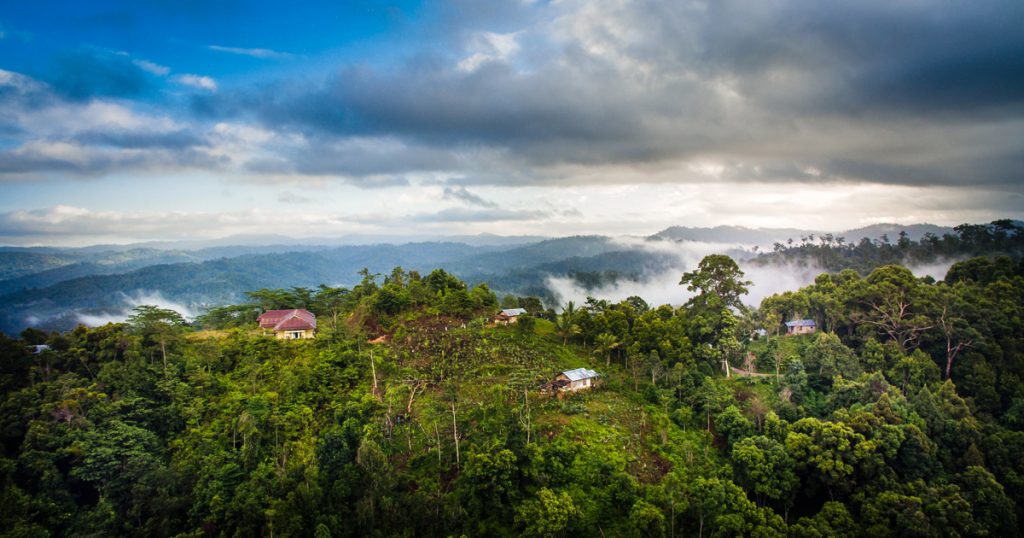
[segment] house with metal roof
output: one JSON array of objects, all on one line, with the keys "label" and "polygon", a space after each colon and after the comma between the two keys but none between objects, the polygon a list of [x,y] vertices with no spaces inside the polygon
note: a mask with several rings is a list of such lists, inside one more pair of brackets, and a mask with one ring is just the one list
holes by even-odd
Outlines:
[{"label": "house with metal roof", "polygon": [[263,329],[274,332],[278,339],[310,339],[314,337],[316,326],[316,320],[315,315],[305,309],[291,309],[287,310],[270,310],[258,317],[259,326]]},{"label": "house with metal roof", "polygon": [[573,392],[592,388],[600,374],[593,370],[585,368],[577,368],[577,369],[565,371],[559,374],[555,379],[552,384],[557,390]]},{"label": "house with metal roof", "polygon": [[786,336],[814,333],[816,329],[816,322],[810,318],[790,321],[785,323],[787,329]]},{"label": "house with metal roof", "polygon": [[527,313],[526,309],[522,308],[512,308],[510,309],[503,309],[495,316],[494,320],[495,324],[506,325],[517,322],[518,317]]}]

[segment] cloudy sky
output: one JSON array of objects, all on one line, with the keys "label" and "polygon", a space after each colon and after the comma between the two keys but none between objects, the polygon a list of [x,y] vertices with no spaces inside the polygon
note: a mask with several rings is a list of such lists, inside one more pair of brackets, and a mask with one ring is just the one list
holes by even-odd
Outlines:
[{"label": "cloudy sky", "polygon": [[61,2],[36,0],[0,6],[0,244],[77,244],[273,233],[294,236],[473,234],[648,234],[670,225],[784,226],[837,230],[878,222],[955,224],[1024,217],[1024,4],[1018,0],[975,1],[665,0],[460,0],[429,2],[297,2],[287,8],[239,1]]}]

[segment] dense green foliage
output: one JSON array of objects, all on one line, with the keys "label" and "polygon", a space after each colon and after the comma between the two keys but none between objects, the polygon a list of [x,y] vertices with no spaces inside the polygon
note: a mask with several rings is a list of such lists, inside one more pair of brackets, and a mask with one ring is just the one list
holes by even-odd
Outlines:
[{"label": "dense green foliage", "polygon": [[[916,278],[902,266],[883,266],[862,277],[853,271],[821,275],[811,287],[767,298],[758,310],[736,308],[747,283],[731,259],[713,255],[681,279],[697,294],[684,307],[650,306],[641,298],[565,305],[553,320],[536,298],[497,298],[486,285],[469,286],[442,269],[425,275],[397,268],[384,277],[365,270],[355,286],[252,290],[248,303],[209,310],[192,328],[171,311],[140,306],[126,323],[60,333],[25,332],[20,341],[0,336],[0,507],[0,532],[12,536],[515,536],[1016,536],[1024,504],[1024,267],[1011,257],[979,258],[955,264],[943,282]],[[301,307],[317,313],[320,331],[313,341],[284,341],[259,333],[253,319],[263,309]],[[539,389],[559,371],[584,366],[600,370],[603,383],[592,391],[557,397]],[[778,337],[783,320],[814,317],[822,330],[806,336]],[[500,306],[524,306],[532,313],[513,326],[493,326],[487,321]],[[44,342],[51,347],[34,355],[27,344]]]},{"label": "dense green foliage", "polygon": [[953,232],[940,235],[928,232],[915,242],[905,230],[892,238],[885,235],[873,240],[867,237],[848,242],[847,238],[827,233],[818,235],[810,234],[801,236],[798,243],[791,237],[786,243],[776,242],[772,252],[761,253],[755,261],[762,264],[798,263],[833,272],[851,268],[864,276],[878,266],[890,264],[898,264],[909,266],[976,257],[1005,255],[1018,259],[1024,255],[1024,227],[1020,222],[1003,219],[987,224],[963,224],[955,227]]}]

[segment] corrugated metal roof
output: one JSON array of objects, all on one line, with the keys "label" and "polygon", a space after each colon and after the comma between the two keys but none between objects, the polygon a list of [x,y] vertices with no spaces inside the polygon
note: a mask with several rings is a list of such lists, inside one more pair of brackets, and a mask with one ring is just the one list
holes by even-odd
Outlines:
[{"label": "corrugated metal roof", "polygon": [[503,309],[500,314],[511,317],[522,315],[527,313],[526,309],[522,308],[515,308],[511,309]]},{"label": "corrugated metal roof", "polygon": [[315,315],[304,309],[294,309],[290,310],[274,310],[268,311],[259,317],[260,328],[271,328],[276,331],[287,330],[297,330],[316,329],[316,323]]},{"label": "corrugated metal roof", "polygon": [[579,368],[572,370],[562,372],[562,374],[572,381],[578,381],[590,378],[600,377],[596,371],[584,368]]},{"label": "corrugated metal roof", "polygon": [[799,320],[796,320],[784,323],[788,327],[812,327],[816,326],[815,321],[810,319],[803,319]]}]

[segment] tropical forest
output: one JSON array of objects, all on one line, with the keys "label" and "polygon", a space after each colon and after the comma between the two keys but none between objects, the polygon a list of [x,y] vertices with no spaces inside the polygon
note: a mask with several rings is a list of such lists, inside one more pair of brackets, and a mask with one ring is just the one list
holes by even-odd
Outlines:
[{"label": "tropical forest", "polygon": [[[778,245],[768,257],[830,256],[812,285],[768,296],[755,307],[744,302],[750,283],[732,257],[712,254],[680,276],[677,306],[648,304],[642,297],[547,304],[537,297],[495,294],[485,283],[469,284],[441,269],[420,272],[396,267],[386,275],[363,270],[356,286],[251,290],[243,303],[212,308],[192,321],[159,306],[139,305],[124,322],[51,333],[29,327],[17,336],[0,336],[0,532],[4,536],[328,537],[445,536],[805,537],[902,536],[1015,536],[1024,528],[1024,270],[1019,251],[1020,235],[994,224],[982,227],[990,236],[983,254],[954,263],[943,278],[919,277],[887,255],[901,248],[915,254],[937,240],[896,243]],[[301,308],[317,316],[315,338],[281,339],[258,327],[260,313]],[[581,367],[598,374],[592,387],[574,392],[554,382],[561,374]],[[519,314],[512,322],[494,317],[501,310]]]}]

